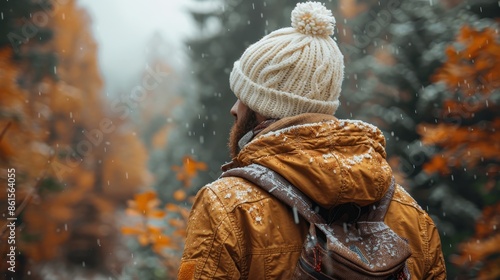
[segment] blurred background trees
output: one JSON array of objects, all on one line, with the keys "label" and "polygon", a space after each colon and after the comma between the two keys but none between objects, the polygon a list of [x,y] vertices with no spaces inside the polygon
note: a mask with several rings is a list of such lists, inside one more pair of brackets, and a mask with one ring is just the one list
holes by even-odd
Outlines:
[{"label": "blurred background trees", "polygon": [[[1,181],[6,183],[6,168],[16,168],[17,228],[18,254],[15,279],[65,279],[76,274],[87,278],[110,277],[114,279],[174,279],[182,250],[187,218],[193,197],[201,186],[217,178],[220,165],[229,160],[226,146],[229,129],[233,121],[228,111],[236,100],[229,88],[229,76],[233,63],[248,46],[273,30],[290,25],[290,13],[297,1],[221,1],[198,0],[189,10],[199,29],[185,44],[189,60],[185,71],[174,68],[167,58],[168,43],[157,33],[148,44],[146,64],[142,73],[118,94],[103,94],[103,82],[97,66],[96,44],[89,30],[90,19],[74,0],[32,1],[1,1],[0,40],[0,156]],[[338,117],[360,119],[378,125],[386,136],[389,161],[400,183],[407,188],[438,225],[450,279],[496,279],[500,277],[499,207],[500,115],[499,110],[500,62],[499,7],[497,0],[332,0],[325,3],[338,19],[335,37],[345,56],[346,74]],[[6,192],[0,191],[0,206],[5,218]],[[6,253],[6,242],[1,242],[0,251]],[[1,263],[2,273],[6,273],[6,263]],[[2,241],[7,232],[3,226]]]},{"label": "blurred background trees", "polygon": [[[354,5],[341,11],[347,19],[341,28],[340,39],[347,55],[347,78],[344,89],[342,111],[346,117],[360,118],[376,124],[383,130],[388,140],[388,155],[392,166],[400,175],[399,179],[430,214],[439,227],[450,278],[461,277],[465,278],[494,279],[500,277],[499,271],[486,270],[500,265],[500,244],[488,248],[492,250],[484,254],[474,254],[461,244],[473,234],[474,224],[481,220],[481,211],[499,203],[499,177],[500,149],[498,129],[500,72],[497,64],[500,42],[498,16],[500,11],[497,1],[436,1],[431,6],[429,1],[388,1],[385,5],[376,1],[365,1],[363,5]],[[488,233],[473,239],[478,243],[493,241],[499,233],[495,228],[489,228]],[[487,222],[493,226],[499,220]]]}]

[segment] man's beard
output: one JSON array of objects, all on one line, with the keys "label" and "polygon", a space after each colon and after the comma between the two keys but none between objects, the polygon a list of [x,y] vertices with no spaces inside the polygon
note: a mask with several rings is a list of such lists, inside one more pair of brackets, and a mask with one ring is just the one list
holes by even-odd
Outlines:
[{"label": "man's beard", "polygon": [[238,142],[244,135],[255,128],[258,124],[257,117],[255,112],[251,110],[247,110],[246,114],[242,116],[240,120],[234,123],[232,127],[230,132],[228,145],[231,158],[235,158],[240,151],[239,147]]}]

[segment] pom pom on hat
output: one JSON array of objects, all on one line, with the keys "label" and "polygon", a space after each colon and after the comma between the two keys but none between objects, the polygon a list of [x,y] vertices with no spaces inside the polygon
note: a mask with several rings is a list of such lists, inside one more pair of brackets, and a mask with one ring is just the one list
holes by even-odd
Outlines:
[{"label": "pom pom on hat", "polygon": [[239,60],[235,62],[230,77],[230,86],[235,95],[252,110],[268,118],[281,118],[298,115],[304,113],[320,113],[334,115],[339,105],[339,99],[344,73],[344,67],[343,56],[338,47],[337,43],[330,37],[334,32],[335,19],[331,11],[319,2],[306,2],[297,4],[291,15],[292,26],[275,30],[247,48]]},{"label": "pom pom on hat", "polygon": [[298,3],[294,9],[291,14],[292,26],[298,31],[304,34],[309,35],[319,35],[328,36],[333,35],[334,31],[335,18],[333,16],[331,11],[327,9],[324,5],[318,2],[307,2],[303,3]]}]

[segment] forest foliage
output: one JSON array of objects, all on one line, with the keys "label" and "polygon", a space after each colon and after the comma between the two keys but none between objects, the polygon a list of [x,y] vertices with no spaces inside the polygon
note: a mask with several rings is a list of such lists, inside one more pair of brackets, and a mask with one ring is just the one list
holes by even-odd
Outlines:
[{"label": "forest foliage", "polygon": [[[75,0],[3,1],[0,31],[0,181],[6,186],[8,169],[16,169],[16,273],[9,273],[7,263],[0,264],[1,273],[21,279],[65,279],[78,275],[89,278],[105,275],[116,279],[174,279],[179,265],[190,207],[198,188],[218,177],[220,165],[229,159],[226,150],[227,136],[232,120],[228,111],[236,99],[230,90],[228,80],[232,65],[248,45],[275,29],[289,25],[289,15],[297,1],[201,1],[190,10],[200,32],[185,44],[190,54],[189,75],[177,76],[156,50],[151,52],[147,66],[130,92],[110,98],[103,95],[103,83],[97,64],[97,46],[89,28],[91,21]],[[326,3],[337,18],[336,39],[345,56],[346,74],[338,117],[362,119],[380,127],[387,139],[388,159],[399,182],[405,186],[432,217],[439,228],[450,279],[495,279],[500,277],[500,214],[500,112],[500,60],[499,9],[497,1],[439,0],[333,0]],[[7,216],[7,193],[1,190],[0,201],[3,217]],[[163,47],[161,39],[153,37],[150,43],[153,50]],[[3,256],[9,251],[8,244],[1,242],[0,252]],[[2,223],[2,240],[10,233]]]},{"label": "forest foliage", "polygon": [[[128,258],[127,249],[123,244],[119,225],[116,221],[117,212],[126,207],[126,201],[135,194],[151,184],[151,175],[147,167],[148,155],[145,146],[129,124],[129,120],[124,115],[132,109],[124,104],[119,104],[123,109],[116,114],[102,94],[103,82],[97,66],[97,46],[89,29],[90,21],[85,11],[73,0],[61,1],[2,1],[1,41],[0,52],[0,165],[2,186],[6,186],[7,169],[15,169],[16,178],[15,185],[16,216],[15,244],[4,242],[10,233],[4,224],[7,220],[2,220],[0,252],[4,256],[11,250],[10,246],[15,245],[16,256],[15,269],[9,271],[7,261],[0,264],[1,274],[18,279],[66,279],[72,275],[83,275],[88,278],[96,274],[119,275]],[[0,201],[3,217],[7,217],[7,194],[2,187]]]}]

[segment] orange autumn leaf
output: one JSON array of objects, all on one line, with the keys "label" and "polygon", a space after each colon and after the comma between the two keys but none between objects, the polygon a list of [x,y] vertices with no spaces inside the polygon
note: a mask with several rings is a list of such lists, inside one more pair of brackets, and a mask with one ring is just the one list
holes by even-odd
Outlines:
[{"label": "orange autumn leaf", "polygon": [[146,226],[147,232],[148,232],[152,235],[160,235],[162,232],[162,228],[157,226],[149,225]]},{"label": "orange autumn leaf", "polygon": [[186,229],[185,228],[184,226],[183,228],[181,228],[173,232],[174,235],[183,237],[184,238],[186,237],[187,233]]},{"label": "orange autumn leaf", "polygon": [[155,218],[163,218],[165,216],[165,212],[159,209],[154,209],[152,210],[148,213],[149,218],[150,217]]},{"label": "orange autumn leaf", "polygon": [[436,156],[432,158],[430,162],[426,163],[423,168],[424,170],[425,171],[429,173],[438,172],[442,175],[446,175],[450,173],[450,170],[447,164],[447,160],[444,157],[440,156]]},{"label": "orange autumn leaf", "polygon": [[[500,254],[500,234],[496,235],[486,239],[473,239],[467,242],[460,245],[460,249],[463,253],[463,256],[453,258],[452,262],[460,266],[472,266],[477,263],[487,259],[487,258],[496,254]],[[498,275],[493,275],[497,277],[487,279],[497,279]],[[500,262],[500,258],[497,258],[497,264],[499,260]]]},{"label": "orange autumn leaf", "polygon": [[186,195],[185,191],[181,190],[176,190],[173,194],[173,198],[178,201],[182,201],[186,199],[187,195]]},{"label": "orange autumn leaf", "polygon": [[150,244],[148,235],[146,233],[142,233],[137,235],[137,239],[138,241],[141,246],[146,246]]},{"label": "orange autumn leaf", "polygon": [[198,171],[202,171],[207,170],[208,167],[207,167],[206,163],[199,161],[194,160],[193,158],[189,156],[185,156],[183,159],[183,165],[181,166],[173,166],[172,168],[177,174],[177,179],[185,184],[184,185],[184,186],[189,187],[191,184],[191,180],[195,178],[197,175]]},{"label": "orange autumn leaf", "polygon": [[121,228],[121,233],[127,235],[135,235],[142,234],[144,231],[139,228],[135,227],[127,227],[125,226]]},{"label": "orange autumn leaf", "polygon": [[473,100],[469,99],[467,103],[463,102],[459,102],[455,100],[445,100],[442,107],[443,109],[441,116],[443,118],[449,117],[451,118],[455,117],[465,119],[473,117],[475,113],[481,110],[486,107],[486,102],[483,100]]},{"label": "orange autumn leaf", "polygon": [[498,279],[500,276],[500,234],[497,230],[497,228],[500,223],[500,203],[490,206],[484,208],[481,216],[476,224],[476,232],[473,238],[459,245],[459,254],[452,257],[451,262],[453,263],[465,271],[479,271],[475,278],[476,279]]},{"label": "orange autumn leaf", "polygon": [[152,236],[152,243],[153,243],[159,246],[167,246],[171,244],[171,238],[165,235],[161,234],[156,234]]},{"label": "orange autumn leaf", "polygon": [[134,212],[144,216],[155,215],[157,214],[156,208],[160,203],[159,199],[157,198],[156,193],[152,191],[142,193],[134,195],[134,199],[128,201],[128,211],[133,213]]},{"label": "orange autumn leaf", "polygon": [[156,253],[161,255],[166,247],[170,247],[172,244],[170,237],[167,236],[162,234],[157,234],[150,237],[152,238],[151,242],[153,246],[153,251],[157,252]]},{"label": "orange autumn leaf", "polygon": [[417,127],[417,131],[421,136],[422,143],[428,145],[433,145],[443,148],[442,152],[434,156],[429,162],[424,165],[424,170],[429,173],[438,172],[445,175],[450,173],[450,168],[458,168],[463,167],[472,168],[486,161],[496,162],[500,160],[500,119],[496,119],[491,122],[483,122],[477,125],[473,125],[461,127],[445,123],[437,125],[421,124]]},{"label": "orange autumn leaf", "polygon": [[493,28],[486,28],[482,30],[476,30],[468,26],[464,26],[459,32],[456,43],[462,47],[457,47],[453,45],[448,46],[446,50],[446,55],[447,59],[443,66],[437,70],[431,79],[434,82],[444,82],[450,90],[463,93],[466,96],[482,95],[486,99],[492,91],[500,87],[500,64],[496,62],[500,60],[500,36]]},{"label": "orange autumn leaf", "polygon": [[164,235],[162,232],[162,228],[150,225],[146,225],[145,228],[140,223],[134,227],[129,227],[125,226],[121,228],[122,234],[129,235],[135,235],[140,245],[143,246],[153,245],[158,249],[169,245],[171,241],[169,237]]},{"label": "orange autumn leaf", "polygon": [[165,206],[165,210],[169,212],[177,212],[180,207],[176,204],[171,203],[167,203]]},{"label": "orange autumn leaf", "polygon": [[478,52],[482,50],[488,48],[489,44],[494,44],[494,40],[498,33],[497,31],[491,28],[487,28],[480,31],[473,28],[469,26],[463,26],[458,36],[457,42],[462,43],[467,45],[467,47],[464,51],[466,56],[472,56]]}]

